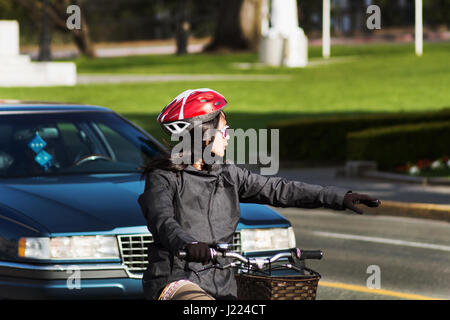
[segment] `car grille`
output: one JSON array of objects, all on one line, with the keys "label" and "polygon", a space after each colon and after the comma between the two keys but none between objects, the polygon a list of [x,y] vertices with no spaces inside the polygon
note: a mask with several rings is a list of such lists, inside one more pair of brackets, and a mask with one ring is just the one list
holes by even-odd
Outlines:
[{"label": "car grille", "polygon": [[[132,274],[137,275],[141,275],[146,269],[148,264],[148,260],[147,253],[149,244],[154,241],[151,233],[143,234],[119,235],[118,238],[119,248],[121,257],[124,264],[128,267],[128,271]],[[239,252],[241,251],[241,237],[240,232],[235,232],[233,236],[233,240],[231,250]]]},{"label": "car grille", "polygon": [[231,251],[237,252],[241,252],[241,236],[240,232],[235,232],[233,236],[232,246],[231,247]]},{"label": "car grille", "polygon": [[118,237],[119,243],[119,247],[121,256],[123,263],[127,266],[130,273],[138,274],[142,274],[146,268],[148,264],[148,258],[147,256],[148,246],[153,240],[152,234],[146,234],[120,235]]}]

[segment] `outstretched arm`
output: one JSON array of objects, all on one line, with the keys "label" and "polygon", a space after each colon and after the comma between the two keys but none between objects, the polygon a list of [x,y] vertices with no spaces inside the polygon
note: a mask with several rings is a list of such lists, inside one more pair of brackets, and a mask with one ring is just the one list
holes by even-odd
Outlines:
[{"label": "outstretched arm", "polygon": [[249,172],[249,170],[235,166],[230,170],[235,170],[235,173],[239,188],[239,196],[241,202],[252,202],[264,204],[269,204],[278,207],[289,207],[312,208],[326,207],[336,210],[344,210],[347,208],[360,214],[364,212],[358,208],[354,204],[361,203],[372,206],[376,206],[373,201],[379,201],[366,195],[355,193],[348,189],[332,186],[323,186],[305,183],[298,181],[291,181],[284,178],[276,177],[268,177]]}]

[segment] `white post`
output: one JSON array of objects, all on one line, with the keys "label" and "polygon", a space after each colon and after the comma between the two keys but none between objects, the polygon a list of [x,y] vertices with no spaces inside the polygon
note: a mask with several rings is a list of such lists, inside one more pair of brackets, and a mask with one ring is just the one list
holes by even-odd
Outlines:
[{"label": "white post", "polygon": [[330,0],[323,0],[323,21],[322,42],[322,53],[324,58],[329,58],[330,54]]},{"label": "white post", "polygon": [[20,52],[19,48],[19,25],[17,21],[11,20],[0,20],[0,61],[2,57],[15,57],[19,56]]},{"label": "white post", "polygon": [[415,47],[416,55],[418,56],[422,56],[423,52],[423,13],[422,0],[415,0]]},{"label": "white post", "polygon": [[269,9],[269,0],[263,0],[261,5],[261,9],[260,13],[261,17],[261,35],[263,36],[267,36],[269,32],[269,18],[270,14]]}]

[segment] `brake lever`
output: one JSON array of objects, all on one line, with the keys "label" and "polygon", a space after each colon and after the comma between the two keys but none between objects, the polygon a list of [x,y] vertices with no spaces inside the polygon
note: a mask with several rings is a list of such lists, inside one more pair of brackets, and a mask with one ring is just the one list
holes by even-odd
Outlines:
[{"label": "brake lever", "polygon": [[295,268],[304,268],[305,266],[304,260],[301,259],[301,253],[300,249],[296,248],[291,250],[291,255],[292,256],[288,257],[288,260],[292,266],[295,266]]},{"label": "brake lever", "polygon": [[201,272],[214,268],[221,269],[221,265],[220,264],[216,264],[214,263],[209,265],[208,265],[197,270],[195,271],[197,272]]}]

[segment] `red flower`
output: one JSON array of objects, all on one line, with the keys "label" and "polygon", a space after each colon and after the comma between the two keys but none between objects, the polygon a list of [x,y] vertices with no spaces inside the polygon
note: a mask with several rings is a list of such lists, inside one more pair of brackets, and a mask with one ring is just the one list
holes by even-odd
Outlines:
[{"label": "red flower", "polygon": [[408,171],[409,167],[406,165],[401,165],[399,166],[394,169],[396,171],[394,172],[404,173]]},{"label": "red flower", "polygon": [[430,166],[431,165],[431,161],[427,159],[423,159],[425,160],[419,160],[416,164],[419,169],[426,168]]}]

